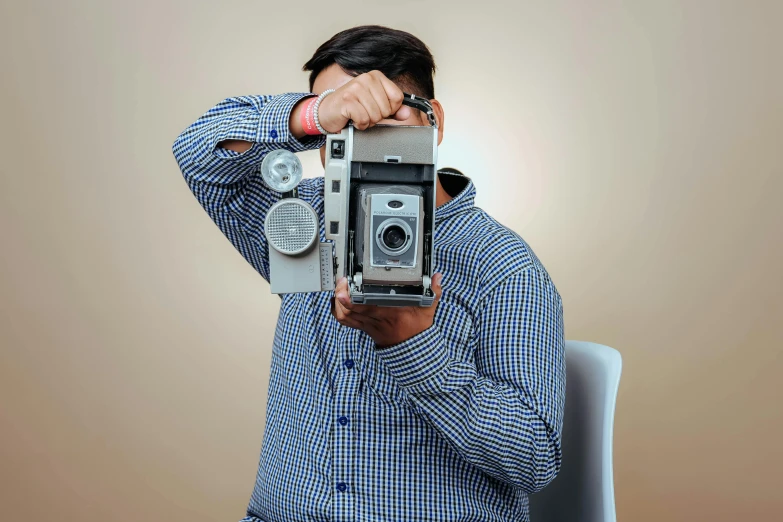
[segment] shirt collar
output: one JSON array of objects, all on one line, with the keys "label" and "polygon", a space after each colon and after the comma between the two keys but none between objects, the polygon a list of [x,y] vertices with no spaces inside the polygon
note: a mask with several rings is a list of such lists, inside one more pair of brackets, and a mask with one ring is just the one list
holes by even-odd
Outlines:
[{"label": "shirt collar", "polygon": [[435,211],[435,222],[438,222],[469,210],[473,207],[476,193],[475,187],[471,179],[465,175],[448,172],[439,172],[438,175],[442,184],[447,183],[450,187],[454,187],[459,192],[443,205],[437,207]]}]

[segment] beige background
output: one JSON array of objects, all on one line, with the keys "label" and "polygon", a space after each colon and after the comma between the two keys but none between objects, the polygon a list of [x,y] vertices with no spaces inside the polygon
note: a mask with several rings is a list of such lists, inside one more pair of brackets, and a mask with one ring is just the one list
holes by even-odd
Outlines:
[{"label": "beige background", "polygon": [[[783,510],[782,480],[783,204],[783,2],[738,1],[560,2],[364,2],[350,9],[345,2],[209,2],[51,1],[0,3],[0,348],[0,520],[233,522],[243,515],[254,478],[263,429],[270,348],[279,300],[222,235],[188,191],[170,152],[173,139],[203,112],[226,96],[306,90],[306,74],[298,70],[318,45],[339,30],[362,23],[382,23],[414,32],[430,45],[440,67],[435,90],[448,115],[440,165],[461,167],[477,183],[478,203],[526,238],[550,271],[564,298],[568,338],[601,342],[620,349],[625,365],[616,418],[616,491],[620,521],[772,520]],[[304,158],[310,176],[320,174],[316,152]]]}]

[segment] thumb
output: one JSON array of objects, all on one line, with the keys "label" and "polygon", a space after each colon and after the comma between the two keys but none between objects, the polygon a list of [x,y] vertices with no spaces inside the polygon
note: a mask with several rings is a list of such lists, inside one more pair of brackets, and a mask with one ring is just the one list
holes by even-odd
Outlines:
[{"label": "thumb", "polygon": [[438,301],[440,299],[442,292],[442,285],[443,273],[436,273],[433,278],[432,285],[433,292],[435,293],[435,301]]},{"label": "thumb", "polygon": [[411,108],[407,106],[403,105],[393,116],[394,120],[403,121],[407,119],[411,116]]}]

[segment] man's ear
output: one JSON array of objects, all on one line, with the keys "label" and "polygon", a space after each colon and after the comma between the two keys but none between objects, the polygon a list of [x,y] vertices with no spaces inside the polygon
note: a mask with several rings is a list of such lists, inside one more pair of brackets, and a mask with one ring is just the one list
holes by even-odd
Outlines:
[{"label": "man's ear", "polygon": [[434,99],[429,100],[436,118],[438,126],[438,146],[442,142],[445,124],[445,116],[443,107],[438,100]]}]

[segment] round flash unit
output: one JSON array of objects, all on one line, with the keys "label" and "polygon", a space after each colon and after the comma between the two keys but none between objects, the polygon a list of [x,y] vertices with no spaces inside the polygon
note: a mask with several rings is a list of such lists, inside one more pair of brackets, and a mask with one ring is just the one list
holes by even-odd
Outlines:
[{"label": "round flash unit", "polygon": [[262,177],[266,184],[272,189],[279,192],[287,192],[293,190],[299,183],[303,176],[303,169],[300,161],[296,154],[284,149],[278,149],[267,154],[262,161],[261,169]]},{"label": "round flash unit", "polygon": [[305,201],[295,198],[284,198],[276,203],[269,209],[264,225],[264,231],[270,246],[279,252],[286,255],[295,255],[300,254],[308,250],[316,240],[319,230],[318,218],[313,208]]}]

